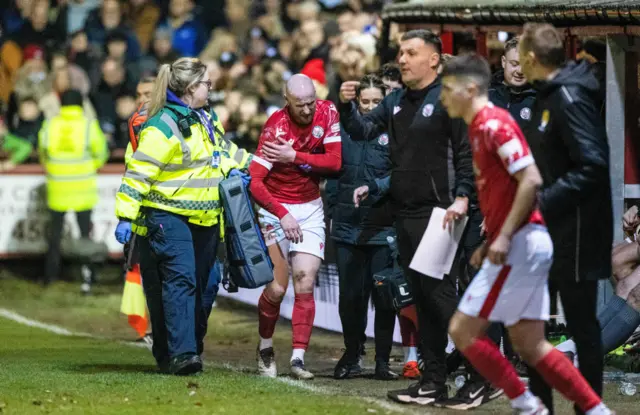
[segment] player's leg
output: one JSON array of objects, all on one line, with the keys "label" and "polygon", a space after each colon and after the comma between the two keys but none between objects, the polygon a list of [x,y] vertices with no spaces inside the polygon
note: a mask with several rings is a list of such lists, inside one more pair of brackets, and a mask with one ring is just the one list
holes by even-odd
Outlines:
[{"label": "player's leg", "polygon": [[545,338],[544,321],[534,320],[522,320],[509,328],[509,333],[515,348],[522,358],[540,374],[548,384],[574,403],[588,415],[607,414],[611,413],[602,402],[601,398],[590,386],[578,370],[566,356],[551,345]]},{"label": "player's leg", "polygon": [[[322,261],[321,257],[305,252],[292,252],[291,257],[291,265],[295,298],[292,317],[293,350],[291,360],[291,371],[294,376],[300,379],[311,379],[314,377],[312,373],[306,370],[304,364],[304,355],[308,347],[312,331],[315,315],[315,302],[313,292],[318,271]],[[303,238],[307,239],[306,232]]]},{"label": "player's leg", "polygon": [[415,305],[411,305],[400,310],[398,318],[404,354],[404,358],[403,377],[411,379],[417,379],[420,375],[418,364],[418,333],[417,329],[418,325]]},{"label": "player's leg", "polygon": [[261,295],[258,303],[259,325],[259,331],[260,339],[257,350],[258,371],[260,375],[270,377],[277,377],[277,371],[272,338],[280,312],[280,305],[283,299],[287,289],[289,280],[289,269],[288,256],[289,242],[284,240],[279,243],[274,243],[268,246],[268,252],[274,266],[274,280],[266,286]]}]

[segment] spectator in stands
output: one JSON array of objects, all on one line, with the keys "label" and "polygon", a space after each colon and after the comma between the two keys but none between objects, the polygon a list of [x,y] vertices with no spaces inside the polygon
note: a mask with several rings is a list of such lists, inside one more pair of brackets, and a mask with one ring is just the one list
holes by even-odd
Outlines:
[{"label": "spectator in stands", "polygon": [[124,64],[127,78],[133,81],[137,80],[139,77],[139,68],[137,60],[134,62],[129,60],[127,36],[126,33],[119,30],[112,30],[107,36],[104,46],[105,57],[116,59]]},{"label": "spectator in stands", "polygon": [[64,41],[64,33],[58,31],[54,25],[50,25],[48,20],[49,4],[48,0],[34,0],[28,15],[28,20],[22,25],[23,26],[10,37],[23,48],[28,45],[36,45],[45,50],[52,50]]},{"label": "spectator in stands", "polygon": [[268,0],[264,2],[264,9],[256,11],[256,20],[259,26],[264,30],[265,30],[269,38],[278,40],[285,36],[287,33],[284,26],[281,15],[281,0]]},{"label": "spectator in stands", "polygon": [[0,173],[3,173],[12,170],[15,166],[20,164],[26,160],[30,155],[33,149],[32,143],[14,134],[10,134],[4,120],[0,119],[0,150],[8,155],[6,160],[0,160]]},{"label": "spectator in stands", "polygon": [[136,35],[138,42],[143,53],[147,52],[152,41],[156,26],[160,18],[160,9],[156,3],[152,0],[130,0],[128,6],[126,14],[128,25],[133,29]]},{"label": "spectator in stands", "polygon": [[226,29],[222,28],[217,28],[212,33],[210,39],[205,48],[200,55],[200,59],[204,61],[213,60],[218,60],[223,52],[239,53],[238,41],[235,36]]},{"label": "spectator in stands", "polygon": [[95,51],[92,51],[89,47],[89,42],[88,37],[85,31],[82,29],[70,34],[70,47],[68,55],[69,61],[75,64],[84,70],[91,80],[95,80],[94,76],[96,71],[96,67],[95,63],[97,59]]},{"label": "spectator in stands", "polygon": [[23,50],[24,65],[17,71],[15,84],[8,104],[7,115],[10,125],[13,125],[18,103],[22,101],[25,97],[30,97],[38,101],[49,92],[51,85],[48,75],[47,66],[45,59],[44,51],[40,46],[30,45]]},{"label": "spectator in stands", "polygon": [[128,92],[125,92],[116,98],[115,109],[116,107],[116,118],[115,129],[113,137],[113,148],[123,149],[126,148],[129,142],[129,130],[128,121],[131,116],[136,110],[136,98]]},{"label": "spectator in stands", "polygon": [[82,238],[89,238],[91,229],[91,213],[98,200],[98,192],[96,180],[96,172],[106,162],[108,155],[105,139],[97,121],[87,119],[82,111],[83,97],[79,91],[69,90],[61,95],[61,113],[44,124],[39,135],[39,157],[47,175],[47,204],[51,217],[50,222],[47,257],[43,283],[48,284],[59,278],[61,240],[65,214],[70,210],[75,212]]},{"label": "spectator in stands", "polygon": [[173,34],[172,41],[172,47],[179,55],[187,57],[194,57],[198,56],[206,44],[208,34],[202,24],[194,14],[193,12],[195,4],[193,0],[170,0],[169,7],[169,15],[165,20],[160,23],[159,27],[171,29]]},{"label": "spectator in stands", "polygon": [[12,92],[14,80],[23,60],[23,52],[17,43],[12,41],[6,41],[0,45],[0,111],[4,111],[8,105],[10,96]]},{"label": "spectator in stands", "polygon": [[140,56],[140,47],[134,32],[124,23],[123,16],[123,12],[119,0],[104,0],[101,7],[91,12],[88,17],[84,28],[90,42],[96,50],[102,50],[109,33],[115,30],[118,30],[126,34],[128,46],[127,49],[127,57],[129,61],[136,61]]},{"label": "spectator in stands", "polygon": [[115,103],[118,96],[129,94],[133,95],[134,88],[126,77],[126,73],[122,63],[112,58],[107,58],[102,65],[102,77],[96,89],[92,95],[92,101],[102,128],[111,143],[114,138],[115,130],[116,130],[117,116]]},{"label": "spectator in stands", "polygon": [[[70,67],[64,66],[53,70],[50,76],[51,80],[52,88],[46,95],[41,98],[38,104],[46,119],[50,119],[59,114],[61,106],[60,102],[60,98],[63,93],[70,89],[75,89],[82,93],[83,92],[72,86],[72,73]],[[88,93],[83,93],[83,108],[85,116],[90,119],[95,119],[96,115],[95,111],[88,97]]]},{"label": "spectator in stands", "polygon": [[345,33],[351,31],[356,30],[355,21],[356,14],[354,12],[351,8],[347,6],[341,9],[338,13],[336,19],[341,33]]},{"label": "spectator in stands", "polygon": [[27,96],[22,98],[18,104],[18,108],[15,121],[12,121],[9,127],[11,133],[16,136],[24,139],[30,143],[33,147],[36,147],[38,143],[38,134],[44,120],[43,116],[39,108],[38,103],[33,97]]},{"label": "spectator in stands", "polygon": [[234,1],[225,1],[225,10],[228,22],[228,26],[231,33],[239,39],[246,34],[252,25],[247,12],[251,3],[251,0],[234,0]]},{"label": "spectator in stands", "polygon": [[158,67],[163,64],[169,64],[179,58],[179,54],[172,48],[172,40],[173,34],[171,29],[167,27],[160,27],[155,32],[153,41],[149,53],[141,59],[139,66],[141,76],[149,76],[151,73],[156,72]]},{"label": "spectator in stands", "polygon": [[16,32],[28,21],[28,17],[31,12],[31,8],[34,0],[11,0],[7,8],[1,16],[2,18],[1,25],[8,36],[9,35]]},{"label": "spectator in stands", "polygon": [[100,7],[102,0],[67,0],[60,10],[60,14],[66,18],[67,25],[66,29],[68,34],[72,34],[84,28],[87,18],[92,11]]},{"label": "spectator in stands", "polygon": [[71,89],[75,89],[81,92],[84,96],[88,96],[91,90],[91,85],[89,77],[85,70],[75,63],[70,62],[64,50],[57,51],[54,51],[50,56],[49,66],[51,72],[53,72],[64,69],[68,69],[71,83],[70,85]]},{"label": "spectator in stands", "polygon": [[400,70],[399,66],[395,63],[386,63],[379,69],[378,75],[382,81],[386,88],[386,94],[388,94],[394,90],[399,89],[403,87]]}]

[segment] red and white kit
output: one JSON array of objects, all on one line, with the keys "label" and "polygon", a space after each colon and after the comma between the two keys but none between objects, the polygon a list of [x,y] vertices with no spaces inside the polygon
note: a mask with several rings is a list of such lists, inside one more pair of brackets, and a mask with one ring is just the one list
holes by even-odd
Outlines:
[{"label": "red and white kit", "polygon": [[[534,209],[528,220],[513,236],[505,265],[496,265],[485,259],[480,270],[469,286],[460,302],[458,309],[466,315],[504,323],[507,327],[523,319],[548,320],[550,301],[547,286],[548,275],[553,256],[553,246],[539,210]],[[469,127],[469,137],[473,153],[473,163],[481,211],[485,218],[488,245],[497,237],[515,199],[518,183],[512,175],[534,163],[529,147],[520,129],[508,112],[490,104],[478,113]]]},{"label": "red and white kit", "polygon": [[[286,255],[290,252],[302,252],[312,254],[324,260],[325,234],[324,210],[319,188],[320,174],[339,171],[341,164],[341,144],[339,116],[334,104],[329,101],[317,100],[315,116],[311,125],[302,127],[293,122],[286,107],[277,111],[269,118],[264,127],[250,168],[252,196],[262,208],[258,211],[259,220],[267,246],[278,242]],[[262,158],[262,147],[265,142],[277,142],[279,138],[288,141],[297,153],[293,164],[271,163]],[[289,213],[297,220],[303,233],[303,243],[289,243],[286,239],[279,220]]]}]

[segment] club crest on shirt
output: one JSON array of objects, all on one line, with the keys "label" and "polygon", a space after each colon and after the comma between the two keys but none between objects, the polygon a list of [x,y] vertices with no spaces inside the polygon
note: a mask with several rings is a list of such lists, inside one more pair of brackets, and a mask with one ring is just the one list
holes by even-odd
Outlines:
[{"label": "club crest on shirt", "polygon": [[429,117],[433,114],[434,110],[434,105],[432,104],[429,104],[425,105],[422,111],[422,115],[425,117]]},{"label": "club crest on shirt", "polygon": [[316,138],[321,138],[324,134],[324,130],[322,127],[318,126],[314,126],[312,131],[312,135]]},{"label": "club crest on shirt", "polygon": [[531,116],[531,112],[530,108],[526,107],[520,111],[520,117],[524,120],[530,120]]},{"label": "club crest on shirt", "polygon": [[545,109],[542,114],[541,121],[541,123],[538,128],[539,131],[544,132],[550,120],[550,111]]},{"label": "club crest on shirt", "polygon": [[389,138],[387,134],[381,134],[378,139],[378,143],[383,146],[384,146],[388,145],[389,141]]}]

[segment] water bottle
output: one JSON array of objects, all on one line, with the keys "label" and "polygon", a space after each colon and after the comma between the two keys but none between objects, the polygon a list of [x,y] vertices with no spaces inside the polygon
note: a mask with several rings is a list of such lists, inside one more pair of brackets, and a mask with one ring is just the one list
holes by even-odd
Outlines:
[{"label": "water bottle", "polygon": [[619,393],[622,395],[629,396],[633,396],[635,395],[637,391],[637,387],[633,384],[629,382],[621,382],[619,388]]},{"label": "water bottle", "polygon": [[455,387],[459,389],[463,387],[466,382],[466,380],[465,376],[461,375],[460,375],[455,378]]}]

